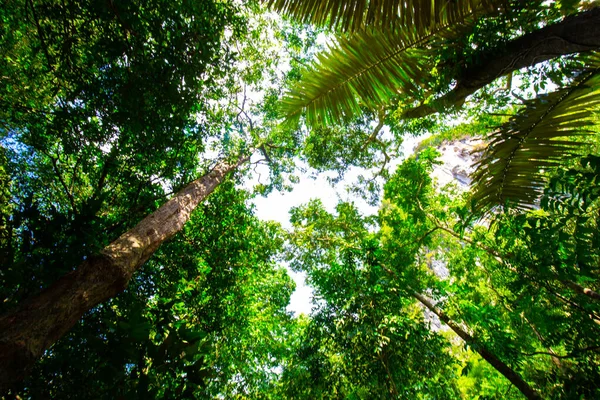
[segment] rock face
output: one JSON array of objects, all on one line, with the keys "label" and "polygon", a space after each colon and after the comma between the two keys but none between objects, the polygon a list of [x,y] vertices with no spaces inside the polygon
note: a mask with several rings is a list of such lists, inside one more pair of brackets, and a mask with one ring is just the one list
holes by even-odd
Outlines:
[{"label": "rock face", "polygon": [[470,176],[474,171],[473,165],[479,158],[481,153],[482,143],[480,139],[465,138],[451,143],[444,143],[436,149],[441,153],[440,160],[443,164],[435,166],[432,176],[437,182],[438,187],[442,187],[453,182],[460,188],[464,190],[468,190],[471,180]]},{"label": "rock face", "polygon": [[[446,265],[445,261],[433,258],[427,263],[428,268],[437,276],[441,279],[448,279],[449,275],[449,271]],[[434,313],[424,306],[423,307],[423,312],[424,320],[429,323],[431,329],[434,331],[446,330],[448,327],[442,324],[439,317]]]},{"label": "rock face", "polygon": [[[439,160],[442,164],[434,166],[432,176],[437,187],[440,188],[452,183],[456,185],[461,191],[468,191],[471,183],[470,175],[475,171],[473,164],[480,159],[483,142],[479,139],[466,138],[451,142],[446,142],[436,148],[441,154]],[[434,256],[428,263],[429,269],[440,279],[448,279],[449,273],[445,261],[439,259]],[[432,330],[436,331],[450,329],[442,324],[438,316],[423,306],[423,313],[425,321],[429,323]]]}]

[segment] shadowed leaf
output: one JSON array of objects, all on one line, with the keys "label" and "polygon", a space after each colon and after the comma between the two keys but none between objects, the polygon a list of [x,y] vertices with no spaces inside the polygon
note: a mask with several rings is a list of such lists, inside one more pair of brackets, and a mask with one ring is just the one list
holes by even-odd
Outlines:
[{"label": "shadowed leaf", "polygon": [[543,169],[559,166],[567,156],[577,154],[584,141],[577,141],[572,139],[591,133],[588,129],[593,123],[593,110],[597,110],[600,104],[600,57],[593,56],[588,70],[583,71],[572,86],[525,102],[523,109],[489,138],[489,145],[481,160],[476,164],[478,169],[474,175],[474,192],[473,197],[477,210],[485,210],[496,206],[513,205],[519,208],[532,208],[539,197],[547,181]]}]

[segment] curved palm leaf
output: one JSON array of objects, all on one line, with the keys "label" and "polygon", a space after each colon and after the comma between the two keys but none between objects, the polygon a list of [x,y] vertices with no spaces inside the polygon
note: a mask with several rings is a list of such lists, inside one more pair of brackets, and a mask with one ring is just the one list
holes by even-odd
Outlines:
[{"label": "curved palm leaf", "polygon": [[480,211],[508,204],[521,208],[532,208],[539,197],[546,182],[546,176],[542,169],[559,166],[564,160],[566,155],[574,155],[585,142],[572,140],[574,137],[587,135],[591,132],[587,128],[593,125],[593,110],[600,108],[600,57],[595,57],[594,68],[584,71],[573,86],[525,102],[525,107],[506,124],[490,136],[488,147],[480,161],[476,164],[477,170],[473,176],[475,208]]},{"label": "curved palm leaf", "polygon": [[[317,56],[317,60],[313,69],[305,73],[302,79],[292,87],[282,101],[281,108],[288,118],[298,117],[305,110],[308,125],[336,123],[360,113],[361,104],[373,109],[386,104],[396,95],[403,93],[415,95],[428,79],[433,65],[433,40],[456,35],[456,30],[460,27],[443,25],[425,35],[406,28],[385,29],[379,28],[367,29],[350,36],[339,39],[337,46]],[[423,44],[428,44],[427,50]]]},{"label": "curved palm leaf", "polygon": [[357,31],[369,26],[389,27],[393,25],[399,25],[410,27],[421,34],[433,26],[453,23],[462,19],[464,15],[478,8],[489,7],[494,0],[351,0],[266,0],[269,6],[275,10],[304,23],[308,23],[322,27],[336,28],[342,31]]}]

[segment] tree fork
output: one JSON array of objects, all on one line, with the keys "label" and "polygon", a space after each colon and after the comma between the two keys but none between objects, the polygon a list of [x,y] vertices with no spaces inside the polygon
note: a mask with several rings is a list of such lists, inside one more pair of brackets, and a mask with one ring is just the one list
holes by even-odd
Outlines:
[{"label": "tree fork", "polygon": [[222,162],[205,175],[189,184],[168,201],[133,227],[107,246],[97,255],[88,258],[75,270],[67,274],[39,294],[25,301],[14,309],[0,317],[0,394],[7,392],[11,387],[24,378],[29,369],[52,345],[69,331],[86,312],[101,303],[117,295],[125,289],[134,273],[145,263],[161,244],[181,230],[199,203],[208,197],[225,178],[227,174],[249,160],[250,156],[240,156],[234,163]]},{"label": "tree fork", "polygon": [[525,397],[531,400],[538,400],[542,397],[526,382],[523,379],[520,375],[483,346],[476,341],[475,338],[463,329],[446,315],[443,311],[438,308],[428,299],[419,293],[413,292],[412,294],[417,300],[434,313],[460,337],[468,344],[484,359],[521,391]]}]

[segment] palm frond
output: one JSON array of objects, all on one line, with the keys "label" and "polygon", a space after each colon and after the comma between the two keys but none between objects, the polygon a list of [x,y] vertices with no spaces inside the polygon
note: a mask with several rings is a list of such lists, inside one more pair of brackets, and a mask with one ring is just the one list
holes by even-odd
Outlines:
[{"label": "palm frond", "polygon": [[480,211],[489,210],[496,206],[510,205],[518,208],[531,209],[539,198],[546,183],[546,175],[543,170],[559,166],[570,155],[575,155],[586,142],[573,138],[590,134],[589,127],[594,124],[593,111],[600,106],[600,58],[596,57],[595,68],[588,69],[581,73],[578,80],[570,87],[526,101],[522,110],[489,138],[488,147],[480,161],[476,164],[477,169],[473,177],[473,198],[476,209]]},{"label": "palm frond", "polygon": [[[288,91],[281,104],[282,111],[289,118],[296,117],[305,112],[308,125],[337,123],[360,113],[362,105],[374,109],[386,104],[395,96],[401,93],[416,95],[428,78],[433,65],[431,41],[435,38],[443,38],[455,34],[456,27],[440,26],[425,35],[406,29],[367,29],[351,36],[340,38],[336,46],[317,56],[317,61],[311,70],[304,73],[303,78]],[[423,45],[428,43],[428,49]]]},{"label": "palm frond", "polygon": [[369,26],[390,27],[394,25],[401,25],[415,30],[422,33],[434,26],[452,23],[461,20],[463,16],[478,8],[489,7],[493,6],[494,0],[354,0],[350,1],[344,0],[265,0],[270,8],[301,22],[311,24],[321,27],[335,28],[345,32],[354,32]]}]

